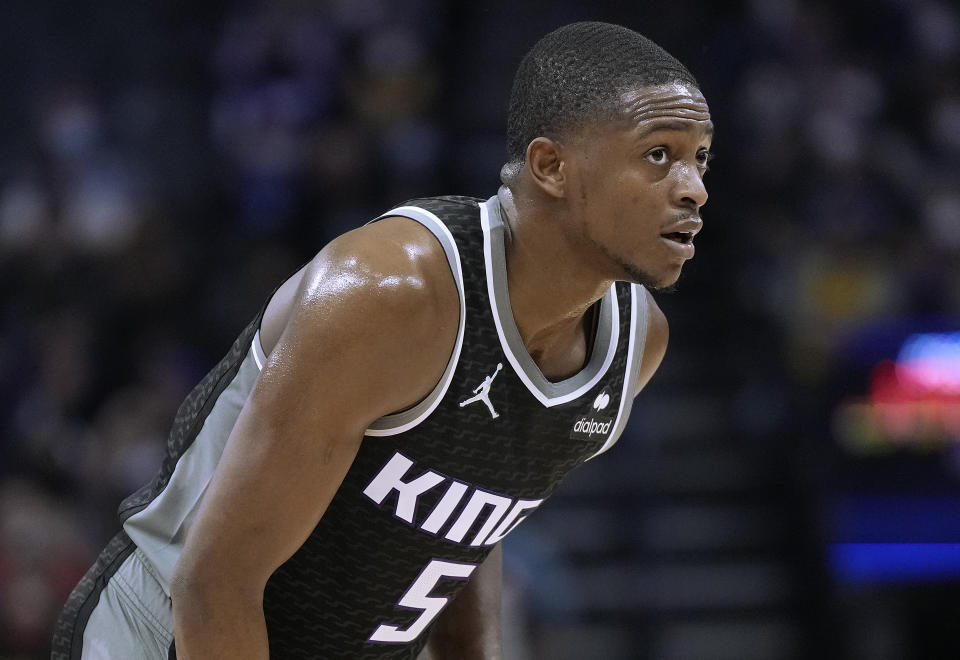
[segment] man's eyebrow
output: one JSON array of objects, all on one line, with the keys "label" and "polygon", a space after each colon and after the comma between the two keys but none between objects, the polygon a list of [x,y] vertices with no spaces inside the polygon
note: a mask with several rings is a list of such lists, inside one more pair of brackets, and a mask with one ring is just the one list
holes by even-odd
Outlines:
[{"label": "man's eyebrow", "polygon": [[[647,137],[651,134],[661,130],[676,131],[688,131],[697,126],[688,120],[656,120],[642,128],[636,136],[636,139],[642,139]],[[704,125],[704,131],[707,136],[712,137],[714,133],[714,126],[711,120]]]}]

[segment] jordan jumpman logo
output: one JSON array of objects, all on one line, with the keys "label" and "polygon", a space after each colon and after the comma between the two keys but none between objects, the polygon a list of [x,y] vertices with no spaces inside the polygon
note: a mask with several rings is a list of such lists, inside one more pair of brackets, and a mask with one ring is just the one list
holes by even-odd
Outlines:
[{"label": "jordan jumpman logo", "polygon": [[476,395],[458,404],[462,408],[477,401],[482,401],[488,408],[493,419],[499,418],[499,414],[495,411],[489,398],[489,394],[493,381],[503,367],[502,363],[498,363],[497,367],[493,375],[487,376],[481,384],[473,390]]}]

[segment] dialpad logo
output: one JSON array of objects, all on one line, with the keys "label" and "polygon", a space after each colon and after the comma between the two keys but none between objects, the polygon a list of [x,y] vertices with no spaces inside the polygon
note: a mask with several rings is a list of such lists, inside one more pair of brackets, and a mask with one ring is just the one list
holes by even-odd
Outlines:
[{"label": "dialpad logo", "polygon": [[606,437],[611,431],[615,417],[616,406],[611,407],[612,398],[609,391],[606,387],[594,400],[590,408],[573,422],[569,438],[574,439],[588,440],[598,437]]}]

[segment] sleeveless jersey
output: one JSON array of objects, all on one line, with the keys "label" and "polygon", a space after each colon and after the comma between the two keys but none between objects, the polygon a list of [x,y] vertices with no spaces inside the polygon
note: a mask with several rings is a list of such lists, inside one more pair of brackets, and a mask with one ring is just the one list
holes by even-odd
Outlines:
[{"label": "sleeveless jersey", "polygon": [[[647,324],[646,295],[641,286],[615,283],[598,304],[596,332],[588,362],[580,372],[561,382],[548,382],[525,349],[510,310],[504,255],[504,228],[498,200],[446,197],[414,200],[381,216],[406,216],[426,226],[443,245],[460,294],[459,330],[446,371],[432,393],[413,408],[377,420],[366,432],[357,456],[324,515],[304,544],[267,582],[264,604],[271,658],[415,659],[425,643],[431,623],[497,543],[551,496],[567,472],[612,446],[627,422],[642,356]],[[141,548],[168,594],[170,578],[205,489],[213,473],[234,422],[265,361],[257,332],[262,312],[240,336],[229,353],[186,399],[178,412],[168,443],[168,456],[155,480],[124,501],[120,511],[126,533]]]}]

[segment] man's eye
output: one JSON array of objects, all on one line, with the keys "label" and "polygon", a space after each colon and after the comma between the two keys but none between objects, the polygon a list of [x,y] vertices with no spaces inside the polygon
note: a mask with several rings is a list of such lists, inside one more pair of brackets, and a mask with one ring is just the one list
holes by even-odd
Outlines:
[{"label": "man's eye", "polygon": [[704,150],[697,153],[697,159],[698,163],[701,167],[708,168],[709,164],[713,157],[713,155],[711,152]]},{"label": "man's eye", "polygon": [[662,148],[658,148],[649,152],[646,156],[647,160],[655,164],[661,164],[665,163],[667,158],[667,154],[666,149]]}]

